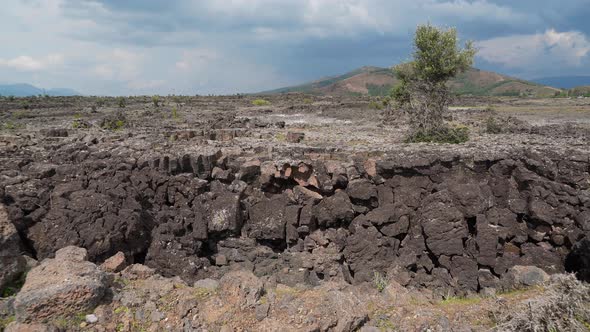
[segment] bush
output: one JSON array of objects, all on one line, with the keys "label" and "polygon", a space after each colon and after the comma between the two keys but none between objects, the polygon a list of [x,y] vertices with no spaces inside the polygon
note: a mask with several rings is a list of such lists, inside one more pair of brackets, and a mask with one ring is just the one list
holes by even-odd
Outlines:
[{"label": "bush", "polygon": [[491,134],[498,134],[502,133],[502,127],[497,121],[494,117],[490,117],[485,120],[486,133]]},{"label": "bush", "polygon": [[108,116],[101,121],[100,127],[107,130],[116,131],[123,129],[125,127],[127,122],[125,117],[123,113],[121,112],[116,112],[115,114]]},{"label": "bush", "polygon": [[467,142],[469,139],[469,129],[464,126],[452,127],[448,127],[440,127],[436,129],[432,129],[428,131],[422,130],[414,131],[410,136],[406,138],[405,143],[440,143],[459,144]]},{"label": "bush", "polygon": [[384,106],[382,102],[373,100],[369,102],[369,108],[377,110],[381,110],[385,107]]},{"label": "bush", "polygon": [[158,95],[154,95],[153,97],[152,95],[152,101],[155,107],[159,107],[160,97]]},{"label": "bush", "polygon": [[256,106],[267,106],[271,104],[269,101],[262,99],[257,99],[253,101],[252,100],[252,104]]},{"label": "bush", "polygon": [[77,119],[72,122],[72,128],[75,129],[86,129],[91,127],[91,126],[88,122],[81,119]]},{"label": "bush", "polygon": [[0,125],[0,129],[11,130],[20,129],[24,128],[24,125],[22,124],[15,123],[11,121],[8,121]]},{"label": "bush", "polygon": [[25,100],[26,101],[22,101],[20,105],[22,109],[27,110],[31,109],[30,108],[30,104],[29,101]]},{"label": "bush", "polygon": [[550,284],[546,286],[543,293],[522,303],[518,306],[503,304],[493,314],[497,321],[496,331],[521,331],[525,332],[532,331],[588,331],[590,327],[590,286],[576,279],[573,275],[555,275]]},{"label": "bush", "polygon": [[100,108],[105,107],[103,106],[107,103],[106,102],[105,98],[99,97],[96,101],[96,108]]},{"label": "bush", "polygon": [[125,108],[126,106],[126,99],[124,97],[121,97],[117,98],[118,107],[121,108]]}]

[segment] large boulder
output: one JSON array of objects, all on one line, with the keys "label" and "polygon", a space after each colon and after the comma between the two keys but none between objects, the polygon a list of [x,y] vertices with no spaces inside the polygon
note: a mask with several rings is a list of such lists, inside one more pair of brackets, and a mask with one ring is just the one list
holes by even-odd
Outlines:
[{"label": "large boulder", "polygon": [[366,179],[359,179],[350,182],[347,187],[346,191],[353,203],[363,205],[369,206],[376,207],[378,203],[378,194],[377,187],[373,183]]},{"label": "large boulder", "polygon": [[354,282],[372,281],[375,272],[385,272],[392,264],[396,259],[396,253],[400,243],[398,239],[383,236],[364,216],[358,216],[353,222],[350,227],[351,235],[346,238],[346,243],[343,254],[351,269],[354,274]]},{"label": "large boulder", "polygon": [[249,218],[248,222],[249,232],[249,236],[256,239],[267,240],[284,240],[286,235],[286,207],[288,203],[288,198],[284,195],[276,195],[269,199],[264,199],[251,207],[249,211]]},{"label": "large boulder", "polygon": [[549,275],[546,272],[539,268],[534,266],[514,266],[507,271],[507,273],[502,276],[501,281],[501,285],[504,290],[511,290],[520,288],[540,285],[546,282],[550,279]]},{"label": "large boulder", "polygon": [[0,204],[0,289],[2,289],[8,284],[16,279],[25,271],[26,265],[26,260],[21,254],[22,243],[15,227],[10,221],[4,206]]},{"label": "large boulder", "polygon": [[424,201],[421,211],[421,219],[422,225],[426,239],[426,245],[436,256],[445,255],[449,256],[458,255],[462,255],[464,250],[463,245],[463,238],[468,237],[468,230],[462,214],[454,205],[452,200],[446,191],[442,191],[431,195]]},{"label": "large boulder", "polygon": [[264,288],[263,282],[251,272],[243,270],[235,270],[224,275],[219,282],[219,292],[223,297],[225,302],[229,304],[233,304],[243,308],[253,307],[263,294]]},{"label": "large boulder", "polygon": [[242,225],[242,217],[240,207],[240,196],[241,195],[229,192],[225,192],[218,195],[208,204],[206,217],[208,230],[210,232],[229,232],[234,234],[239,233]]},{"label": "large boulder", "polygon": [[354,217],[354,211],[350,199],[346,193],[342,191],[337,191],[334,195],[323,199],[320,203],[314,206],[313,210],[313,214],[316,218],[319,226],[326,227],[332,227],[340,223],[349,223]]},{"label": "large boulder", "polygon": [[103,297],[107,288],[107,275],[94,264],[87,261],[87,252],[84,248],[72,247],[66,247],[57,251],[55,259],[47,259],[28,273],[24,286],[17,295],[14,304],[17,322],[42,322],[49,321],[53,318],[62,317],[76,314],[94,309]]}]

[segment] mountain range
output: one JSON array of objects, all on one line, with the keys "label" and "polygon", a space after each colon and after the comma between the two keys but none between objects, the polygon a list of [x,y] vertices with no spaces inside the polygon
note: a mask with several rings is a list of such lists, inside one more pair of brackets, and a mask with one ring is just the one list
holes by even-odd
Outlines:
[{"label": "mountain range", "polygon": [[[352,71],[342,75],[329,77],[299,85],[263,92],[267,94],[273,94],[299,92],[322,95],[363,95],[380,96],[387,95],[391,87],[398,82],[390,68],[367,66]],[[450,85],[455,92],[462,95],[489,96],[523,96],[548,97],[556,95],[561,89],[556,88],[492,72],[472,68],[452,79]]]},{"label": "mountain range", "polygon": [[71,96],[82,95],[82,94],[74,90],[66,88],[42,89],[29,84],[6,84],[4,85],[0,84],[0,96],[9,96],[22,97],[42,95],[57,96]]}]

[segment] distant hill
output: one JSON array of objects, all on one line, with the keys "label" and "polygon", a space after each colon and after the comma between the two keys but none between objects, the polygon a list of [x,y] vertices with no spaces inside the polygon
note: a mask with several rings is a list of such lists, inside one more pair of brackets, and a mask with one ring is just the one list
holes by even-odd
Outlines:
[{"label": "distant hill", "polygon": [[74,90],[65,88],[48,89],[46,90],[39,88],[29,84],[11,84],[7,85],[0,85],[0,95],[5,96],[25,97],[30,96],[42,95],[46,94],[52,96],[70,96],[81,95],[80,93]]},{"label": "distant hill", "polygon": [[537,83],[558,88],[565,89],[570,89],[581,86],[590,86],[590,76],[562,76],[560,77],[549,77],[536,79],[532,80]]},{"label": "distant hill", "polygon": [[[321,79],[300,85],[262,92],[268,94],[274,94],[296,92],[324,95],[366,95],[379,96],[386,95],[397,80],[389,68],[373,67],[363,67],[345,74]],[[493,96],[509,96],[528,95],[541,97],[546,96],[554,96],[558,89],[495,73],[472,68],[454,79],[450,83],[453,90],[462,95]]]}]

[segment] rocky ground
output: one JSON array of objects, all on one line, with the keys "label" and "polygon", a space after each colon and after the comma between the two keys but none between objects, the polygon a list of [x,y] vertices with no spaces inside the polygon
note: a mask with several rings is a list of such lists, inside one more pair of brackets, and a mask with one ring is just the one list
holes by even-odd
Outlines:
[{"label": "rocky ground", "polygon": [[448,122],[470,128],[470,142],[458,145],[402,143],[407,129],[402,115],[388,112],[378,100],[287,95],[268,97],[264,102],[249,96],[213,97],[161,97],[156,106],[152,98],[32,98],[0,101],[0,200],[0,326],[10,331],[73,330],[106,331],[356,331],[513,331],[586,331],[589,325],[590,233],[590,100],[462,99],[454,106]]}]

